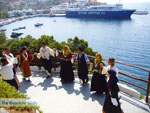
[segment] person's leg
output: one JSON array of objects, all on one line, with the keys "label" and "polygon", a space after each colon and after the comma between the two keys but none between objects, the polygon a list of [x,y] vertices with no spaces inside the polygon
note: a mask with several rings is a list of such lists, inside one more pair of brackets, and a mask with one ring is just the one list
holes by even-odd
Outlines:
[{"label": "person's leg", "polygon": [[46,63],[46,59],[43,59],[42,61],[44,69],[47,70]]},{"label": "person's leg", "polygon": [[84,78],[80,80],[82,80],[82,83],[79,85],[84,86],[85,84],[85,79]]},{"label": "person's leg", "polygon": [[51,60],[46,60],[46,73],[49,75],[45,78],[47,78],[51,77],[51,66],[52,68],[51,64]]},{"label": "person's leg", "polygon": [[43,66],[45,70],[45,72],[46,72],[48,76],[45,77],[48,78],[51,76],[49,72],[48,71],[48,64],[49,64],[47,59],[43,59],[42,62],[43,62]]},{"label": "person's leg", "polygon": [[88,75],[87,73],[86,78],[85,84],[86,83],[87,84],[89,80]]},{"label": "person's leg", "polygon": [[17,76],[15,74],[14,77],[17,83],[18,88],[21,88],[21,85],[19,81]]},{"label": "person's leg", "polygon": [[3,80],[6,82],[10,85],[13,86],[18,90],[18,86],[16,80],[14,79],[12,80]]},{"label": "person's leg", "polygon": [[47,60],[47,69],[49,73],[51,73],[52,65],[52,64],[51,60]]}]

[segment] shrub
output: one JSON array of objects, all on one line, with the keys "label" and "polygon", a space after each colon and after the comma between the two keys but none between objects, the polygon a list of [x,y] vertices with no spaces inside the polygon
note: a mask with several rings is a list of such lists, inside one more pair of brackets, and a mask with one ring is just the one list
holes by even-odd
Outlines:
[{"label": "shrub", "polygon": [[[26,94],[21,93],[15,89],[16,88],[9,85],[9,84],[5,82],[1,79],[0,80],[0,98],[18,98],[29,99]],[[30,106],[22,106],[8,107],[3,107],[7,109],[12,109],[21,111],[25,110],[28,111],[33,110],[37,110],[41,113],[43,112],[40,110],[39,111],[39,106],[32,105]]]}]

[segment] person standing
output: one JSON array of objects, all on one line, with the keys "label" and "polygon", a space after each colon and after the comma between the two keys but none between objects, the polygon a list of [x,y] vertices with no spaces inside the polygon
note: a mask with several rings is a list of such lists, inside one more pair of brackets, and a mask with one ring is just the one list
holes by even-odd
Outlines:
[{"label": "person standing", "polygon": [[111,69],[115,70],[117,78],[118,76],[118,68],[115,67],[115,58],[111,57],[108,59],[108,64],[110,64],[106,67],[107,71]]},{"label": "person standing", "polygon": [[2,65],[0,68],[0,73],[2,77],[3,81],[5,81],[6,82],[12,86],[14,86],[18,91],[18,85],[14,77],[14,73],[12,67],[13,69],[14,59],[8,59],[11,61],[8,62],[6,58],[7,57],[2,57],[0,61],[1,61],[1,65]]},{"label": "person standing", "polygon": [[27,77],[29,82],[30,81],[31,71],[30,67],[30,63],[33,59],[33,56],[30,54],[29,53],[27,50],[27,49],[24,45],[24,48],[23,46],[20,52],[20,55],[18,56],[20,68],[21,72],[22,71],[23,78],[25,81]]},{"label": "person standing", "polygon": [[13,54],[10,52],[10,48],[5,48],[5,50],[3,54],[4,58],[5,56],[8,62],[9,62],[13,59],[15,59],[14,61],[13,68],[14,77],[18,85],[18,89],[19,88],[21,87],[20,83],[16,74],[16,70],[17,66],[16,66],[18,62],[17,59],[16,60]]},{"label": "person standing", "polygon": [[103,111],[102,109],[103,113],[122,113],[122,112],[119,101],[118,96],[119,88],[117,84],[118,80],[118,78],[116,76],[116,71],[112,69],[111,69],[109,70],[108,71],[108,75],[109,79],[107,83],[107,90],[106,97],[104,102]]},{"label": "person standing", "polygon": [[106,91],[106,76],[105,76],[107,71],[106,70],[105,66],[104,68],[104,63],[102,57],[98,52],[96,55],[96,57],[93,67],[93,73],[94,71],[93,76],[91,82],[91,91],[96,91],[96,93],[101,94]]},{"label": "person standing", "polygon": [[78,75],[79,77],[82,81],[83,82],[79,85],[83,86],[88,83],[89,80],[88,75],[88,64],[90,64],[89,60],[87,56],[84,52],[84,49],[80,47],[78,49],[78,55],[76,57],[77,63],[78,61]]},{"label": "person standing", "polygon": [[42,56],[42,62],[46,73],[48,74],[46,78],[52,77],[51,76],[52,62],[51,57],[49,56],[51,56],[55,57],[55,53],[52,49],[45,45],[47,44],[45,42],[41,42],[41,46],[40,50],[38,54],[36,54],[38,59],[40,59]]},{"label": "person standing", "polygon": [[[14,58],[14,55],[11,53],[9,48],[5,48],[5,50],[3,54],[6,58],[8,62],[13,58]],[[16,62],[13,67],[13,70],[15,76],[16,74],[16,63],[18,62]]]},{"label": "person standing", "polygon": [[65,45],[64,48],[63,52],[59,52],[59,56],[61,57],[61,68],[60,73],[61,81],[66,81],[70,82],[74,80],[74,76],[72,64],[71,60],[72,58],[72,54],[70,49],[69,46]]}]

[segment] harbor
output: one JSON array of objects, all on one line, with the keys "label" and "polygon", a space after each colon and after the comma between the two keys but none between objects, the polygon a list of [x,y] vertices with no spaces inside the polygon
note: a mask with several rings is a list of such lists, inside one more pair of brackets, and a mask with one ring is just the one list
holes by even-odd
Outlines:
[{"label": "harbor", "polygon": [[[89,113],[103,113],[102,111],[107,94],[106,92],[101,93],[95,92],[91,90],[94,74],[97,70],[91,67],[91,65],[95,65],[98,52],[101,56],[103,67],[101,72],[110,65],[109,58],[115,58],[114,64],[117,69],[115,76],[118,89],[118,100],[124,113],[146,113],[150,112],[150,50],[149,52],[150,46],[150,25],[149,21],[150,17],[150,2],[144,2],[124,4],[118,3],[119,4],[112,4],[100,3],[95,0],[92,0],[88,3],[83,0],[79,0],[74,3],[71,2],[63,3],[49,7],[44,6],[47,10],[40,8],[40,4],[37,8],[30,9],[26,8],[18,10],[8,11],[9,17],[0,20],[0,31],[1,35],[0,46],[0,57],[2,58],[5,48],[10,48],[11,52],[17,59],[21,61],[19,58],[23,49],[27,50],[26,54],[22,57],[32,57],[33,61],[29,62],[29,67],[31,71],[30,79],[28,78],[24,79],[24,77],[20,62],[18,63],[19,65],[16,69],[17,76],[21,85],[19,92],[28,96],[31,100],[35,100],[36,103],[44,113],[80,113],[84,112]],[[71,54],[71,60],[72,74],[65,73],[64,75],[73,75],[74,79],[72,82],[64,82],[62,79],[62,56],[58,55],[65,52],[64,47],[67,47]],[[55,54],[47,59],[51,58],[52,70],[51,77],[47,77],[49,72],[45,72],[43,60],[45,56],[38,60],[38,56],[43,44],[47,45]],[[80,79],[78,71],[80,60],[77,61],[80,46],[84,48],[84,52],[88,59],[85,63],[87,66],[87,74],[89,81],[82,86],[82,81],[84,84],[84,80]],[[3,109],[4,113],[9,109],[0,108],[0,113]],[[35,111],[32,113],[43,113],[41,112]],[[44,1],[38,1],[43,5]],[[0,63],[0,69],[4,66]],[[109,82],[108,78],[105,82]],[[106,76],[109,76],[107,71]],[[96,85],[99,86],[106,86],[104,85]],[[45,50],[41,51],[45,53]],[[111,100],[111,103],[115,104]]]},{"label": "harbor", "polygon": [[[66,14],[35,14],[37,15],[24,16],[11,18],[5,19],[0,19],[0,26],[8,25],[9,24],[13,23],[17,21],[20,21],[26,19],[37,17],[66,17]],[[135,11],[134,14],[137,15],[148,15],[149,14],[148,11]]]}]

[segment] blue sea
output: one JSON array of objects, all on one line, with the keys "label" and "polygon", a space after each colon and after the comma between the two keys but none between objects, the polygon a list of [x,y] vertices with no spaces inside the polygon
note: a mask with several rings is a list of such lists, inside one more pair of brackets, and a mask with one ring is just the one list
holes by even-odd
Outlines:
[{"label": "blue sea", "polygon": [[[11,34],[12,30],[13,29],[22,26],[26,26],[26,30],[20,30],[19,32],[25,33],[21,36],[24,37],[27,35],[30,35],[34,37],[34,38],[38,38],[42,35],[53,35],[56,40],[60,42],[63,41],[67,41],[68,38],[73,38],[76,36],[85,40],[88,41],[89,47],[93,48],[96,51],[100,52],[104,58],[108,59],[110,57],[115,57],[117,61],[119,61],[139,66],[149,69],[150,69],[150,14],[147,15],[132,15],[131,19],[119,20],[121,19],[107,19],[77,18],[55,17],[38,17],[27,19],[20,21],[1,27],[0,29],[7,29],[6,34],[9,39]],[[115,65],[118,67],[119,71],[147,80],[148,76],[148,72],[143,71],[138,69],[125,66],[118,64]],[[124,8],[136,9],[140,11],[147,11],[150,13],[150,2],[146,2],[144,3],[140,3],[124,4]],[[145,83],[134,80],[119,74],[119,78],[135,83],[144,87],[147,88],[147,86]],[[39,27],[34,27],[34,23],[38,21],[42,21],[43,22],[43,26]],[[139,89],[128,84],[127,85],[134,88],[138,90],[142,93],[145,94],[145,92]],[[56,20],[56,22],[53,21]]]}]

